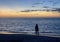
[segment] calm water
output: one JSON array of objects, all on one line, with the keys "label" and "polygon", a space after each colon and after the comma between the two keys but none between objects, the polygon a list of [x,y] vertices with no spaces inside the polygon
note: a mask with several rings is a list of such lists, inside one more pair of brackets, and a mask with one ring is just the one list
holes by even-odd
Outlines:
[{"label": "calm water", "polygon": [[0,18],[0,31],[6,31],[19,33],[17,32],[29,32],[27,33],[32,32],[30,33],[34,32],[35,28],[35,24],[38,24],[39,26],[40,33],[47,33],[60,34],[60,18],[48,18],[50,19],[46,18],[24,18],[26,19],[22,18]]}]

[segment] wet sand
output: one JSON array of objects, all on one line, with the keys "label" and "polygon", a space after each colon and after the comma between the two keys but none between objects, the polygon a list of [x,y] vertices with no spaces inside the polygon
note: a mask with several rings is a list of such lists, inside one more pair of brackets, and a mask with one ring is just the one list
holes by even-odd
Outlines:
[{"label": "wet sand", "polygon": [[[0,31],[0,34],[21,34],[32,35],[36,36],[36,35],[29,32],[30,33],[26,32],[22,32],[16,33],[18,32],[12,32]],[[40,33],[39,36],[43,36],[54,37],[60,37],[60,35],[59,34],[55,34],[45,33]]]},{"label": "wet sand", "polygon": [[60,37],[54,37],[42,36],[31,35],[25,34],[0,34],[0,42],[60,42]]}]

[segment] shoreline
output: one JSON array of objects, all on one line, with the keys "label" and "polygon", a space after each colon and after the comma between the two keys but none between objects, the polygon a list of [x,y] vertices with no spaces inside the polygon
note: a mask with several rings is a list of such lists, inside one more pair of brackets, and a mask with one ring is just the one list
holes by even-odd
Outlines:
[{"label": "shoreline", "polygon": [[[20,34],[31,35],[37,36],[34,34],[32,34],[25,32],[16,33],[12,32],[0,31],[0,34],[8,35],[9,34],[18,34],[16,35]],[[58,34],[54,34],[44,33],[40,33],[39,36],[43,36],[54,37],[60,37],[60,35]]]}]

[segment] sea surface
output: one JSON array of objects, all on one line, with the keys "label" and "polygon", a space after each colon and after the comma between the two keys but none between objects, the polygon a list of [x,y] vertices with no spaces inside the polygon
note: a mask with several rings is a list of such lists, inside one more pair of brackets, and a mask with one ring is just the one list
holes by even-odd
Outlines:
[{"label": "sea surface", "polygon": [[39,33],[43,33],[52,34],[60,34],[60,18],[0,18],[0,31],[12,32],[17,33],[25,32],[26,33],[34,33],[35,31],[35,25],[38,24],[39,28]]}]

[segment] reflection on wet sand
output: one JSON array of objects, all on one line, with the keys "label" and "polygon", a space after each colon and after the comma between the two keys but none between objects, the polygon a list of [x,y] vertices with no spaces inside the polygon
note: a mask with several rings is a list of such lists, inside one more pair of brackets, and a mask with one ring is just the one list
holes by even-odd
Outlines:
[{"label": "reflection on wet sand", "polygon": [[[4,31],[0,31],[0,34],[23,34],[28,35],[32,35],[36,36],[37,35],[31,32],[30,33],[26,32],[21,32],[17,33],[11,32]],[[45,33],[40,33],[39,36],[43,36],[54,37],[60,37],[60,35],[59,34],[55,34]]]}]

